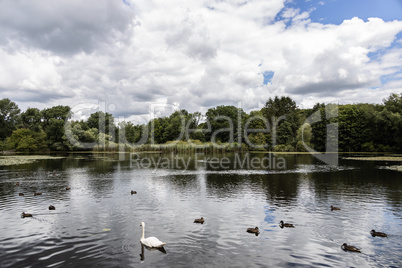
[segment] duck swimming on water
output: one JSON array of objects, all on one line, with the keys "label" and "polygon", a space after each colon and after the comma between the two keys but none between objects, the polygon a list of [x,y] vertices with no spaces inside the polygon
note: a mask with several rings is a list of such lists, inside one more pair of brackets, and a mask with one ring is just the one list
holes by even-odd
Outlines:
[{"label": "duck swimming on water", "polygon": [[361,253],[360,249],[357,248],[353,246],[349,245],[348,246],[345,242],[341,247],[344,251],[348,251],[357,252]]},{"label": "duck swimming on water", "polygon": [[194,223],[199,223],[203,224],[205,220],[204,219],[202,216],[200,219],[196,219],[195,218]]},{"label": "duck swimming on water", "polygon": [[385,233],[381,232],[376,232],[374,229],[370,231],[371,235],[374,237],[378,236],[381,237],[387,237],[389,236]]},{"label": "duck swimming on water", "polygon": [[248,228],[247,231],[249,233],[254,233],[257,237],[259,233],[259,228],[257,227],[253,228]]},{"label": "duck swimming on water", "polygon": [[23,218],[28,217],[32,217],[33,215],[29,213],[22,212],[21,217]]},{"label": "duck swimming on water", "polygon": [[294,228],[295,226],[294,225],[289,223],[284,223],[281,219],[280,224],[280,228],[286,227],[289,228]]}]

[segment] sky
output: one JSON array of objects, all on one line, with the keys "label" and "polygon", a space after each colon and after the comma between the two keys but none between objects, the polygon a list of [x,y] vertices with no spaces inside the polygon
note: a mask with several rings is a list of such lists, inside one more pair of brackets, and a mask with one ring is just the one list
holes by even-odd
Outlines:
[{"label": "sky", "polygon": [[402,0],[201,0],[197,1],[181,0],[61,0],[0,0],[0,99],[7,98],[16,103],[22,111],[29,107],[42,109],[60,105],[70,105],[78,118],[89,112],[84,107],[96,107],[123,120],[141,123],[159,110],[169,114],[176,109],[205,113],[209,108],[221,105],[234,105],[247,111],[261,109],[267,100],[276,96],[289,96],[302,108],[311,108],[317,103],[380,103],[392,93],[402,93]]}]

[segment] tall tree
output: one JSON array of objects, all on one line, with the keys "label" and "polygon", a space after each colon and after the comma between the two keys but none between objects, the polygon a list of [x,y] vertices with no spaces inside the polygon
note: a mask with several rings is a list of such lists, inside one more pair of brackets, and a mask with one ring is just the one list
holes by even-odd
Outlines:
[{"label": "tall tree", "polygon": [[402,113],[402,93],[398,94],[394,93],[387,98],[383,100],[385,107],[386,108],[390,111],[394,113]]},{"label": "tall tree", "polygon": [[103,111],[97,111],[99,112],[92,113],[88,119],[87,118],[87,123],[89,128],[95,128],[99,130],[99,133],[112,134],[113,137],[115,135],[115,131],[114,118],[112,114],[101,112]]},{"label": "tall tree", "polygon": [[233,142],[238,141],[239,135],[243,138],[242,123],[242,118],[244,118],[246,114],[243,109],[232,106],[222,106],[224,105],[213,108],[209,108],[206,114],[207,120],[211,126],[211,132],[207,133],[207,139],[212,140],[224,142]]},{"label": "tall tree", "polygon": [[[265,105],[261,110],[261,111],[266,118],[271,124],[272,130],[272,136],[277,138],[272,142],[279,142],[279,144],[293,143],[296,144],[296,139],[297,131],[299,127],[299,118],[297,109],[296,102],[287,96],[280,96],[282,97],[275,96],[275,99],[269,98]],[[282,124],[286,124],[285,125],[281,127]]]},{"label": "tall tree", "polygon": [[42,127],[45,132],[47,136],[48,147],[52,150],[60,151],[65,150],[71,150],[72,148],[71,144],[68,141],[65,135],[65,127],[64,129],[65,121],[71,117],[70,110],[72,109],[68,106],[64,106],[61,105],[46,109],[41,111],[42,119]]},{"label": "tall tree", "polygon": [[9,137],[16,128],[19,112],[20,114],[20,109],[19,109],[17,104],[11,101],[7,98],[0,100],[0,140],[4,140],[5,138]]},{"label": "tall tree", "polygon": [[42,117],[39,109],[35,108],[28,108],[26,111],[21,113],[19,119],[19,127],[29,129],[35,132],[37,132],[41,130],[41,121]]}]

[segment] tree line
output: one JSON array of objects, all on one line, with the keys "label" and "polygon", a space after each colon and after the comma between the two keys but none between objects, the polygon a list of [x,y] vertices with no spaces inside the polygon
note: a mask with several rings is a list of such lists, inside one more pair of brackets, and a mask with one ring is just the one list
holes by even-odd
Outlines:
[{"label": "tree line", "polygon": [[99,111],[91,114],[87,120],[72,120],[71,107],[61,105],[45,109],[29,108],[22,112],[16,103],[6,98],[0,101],[0,151],[12,150],[22,152],[45,151],[108,150],[145,150],[154,149],[163,150],[170,148],[188,150],[198,149],[245,150],[294,151],[305,151],[309,148],[321,152],[326,151],[329,140],[336,141],[340,152],[402,152],[402,94],[394,94],[383,100],[383,104],[371,104],[365,103],[341,105],[317,103],[312,109],[300,109],[290,97],[285,96],[269,98],[262,109],[248,113],[235,106],[219,106],[211,108],[204,115],[199,112],[190,113],[185,110],[174,111],[171,115],[152,119],[147,124],[135,124],[126,121],[117,123],[113,115]]}]

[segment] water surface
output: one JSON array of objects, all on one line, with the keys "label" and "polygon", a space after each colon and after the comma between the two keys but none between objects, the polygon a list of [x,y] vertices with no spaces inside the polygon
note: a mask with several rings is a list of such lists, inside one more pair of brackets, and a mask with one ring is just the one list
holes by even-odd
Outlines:
[{"label": "water surface", "polygon": [[[402,267],[402,177],[400,172],[383,168],[392,163],[340,159],[340,165],[335,168],[327,166],[310,155],[275,155],[262,154],[236,155],[183,155],[143,154],[134,156],[111,154],[71,154],[62,159],[42,160],[29,164],[0,167],[0,267],[69,267],[73,266],[124,267],[137,267],[141,263],[147,266],[184,267],[216,266],[223,267],[269,267],[310,266],[337,267],[353,266],[360,267]],[[166,243],[166,253],[142,248],[140,242],[142,220],[146,223],[145,236],[155,236]],[[343,242],[360,247],[363,253],[344,252],[340,246]],[[370,229],[389,233],[389,238],[370,237]],[[279,228],[279,220],[295,224],[295,228]],[[247,228],[257,226],[261,229],[258,236],[246,232]],[[194,224],[193,220],[202,216],[206,219],[204,224]],[[34,214],[33,218],[21,218],[22,211]],[[330,205],[341,207],[341,211],[330,211]],[[48,210],[49,205],[55,205],[56,211]],[[216,164],[223,159],[229,159],[222,165]],[[38,196],[32,195],[35,191],[44,193]],[[131,195],[130,190],[135,190],[138,194]],[[285,165],[278,165],[282,160]]]}]

